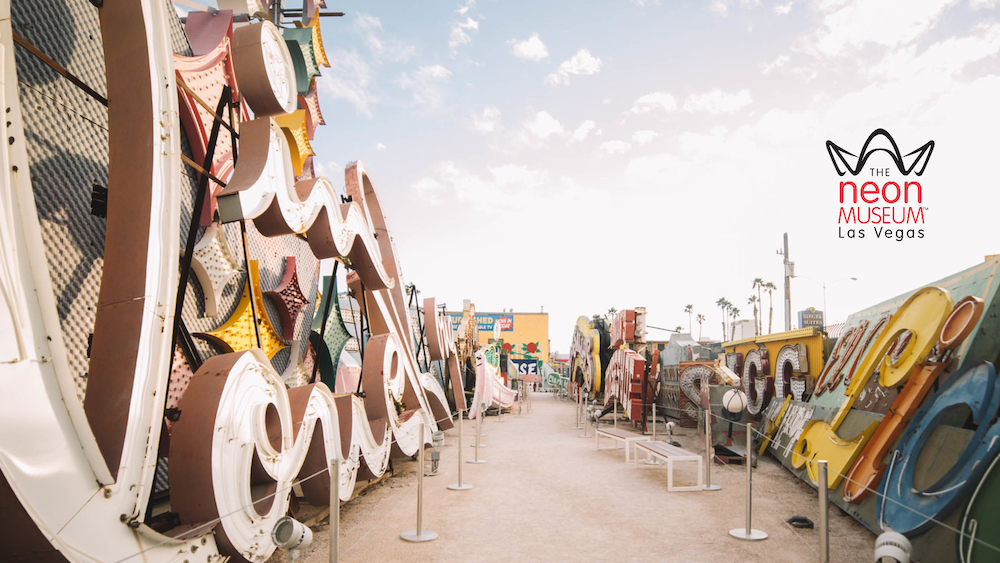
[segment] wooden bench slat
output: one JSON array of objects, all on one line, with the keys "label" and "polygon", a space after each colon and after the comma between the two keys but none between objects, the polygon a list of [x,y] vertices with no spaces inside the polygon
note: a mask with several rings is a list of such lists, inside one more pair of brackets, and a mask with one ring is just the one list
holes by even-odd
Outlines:
[{"label": "wooden bench slat", "polygon": [[638,433],[615,429],[602,429],[597,431],[599,433],[605,436],[625,439],[641,437],[644,437],[644,435]]},{"label": "wooden bench slat", "polygon": [[681,448],[662,442],[657,441],[655,442],[649,441],[651,442],[637,442],[636,446],[650,451],[659,454],[672,457],[702,457],[698,454],[695,454]]}]

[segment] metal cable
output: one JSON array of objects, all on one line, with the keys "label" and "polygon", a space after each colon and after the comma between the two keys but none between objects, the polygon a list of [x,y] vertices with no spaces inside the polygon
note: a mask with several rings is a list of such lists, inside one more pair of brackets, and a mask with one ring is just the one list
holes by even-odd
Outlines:
[{"label": "metal cable", "polygon": [[[828,467],[829,472],[843,479],[859,485],[869,492],[874,494],[882,499],[912,512],[932,523],[945,528],[957,534],[967,537],[971,540],[977,542],[986,547],[1000,553],[1000,547],[988,543],[962,531],[931,516],[925,514],[901,502],[891,498],[885,495],[879,491],[852,479],[834,469]],[[807,463],[813,463],[811,460],[800,454],[792,449],[790,455],[803,459]],[[791,441],[791,437],[785,444],[781,444],[777,437],[771,440],[776,446],[787,447]],[[748,424],[735,421],[729,421],[734,425],[746,427]],[[763,437],[763,433],[758,430],[756,432]],[[779,447],[773,449],[780,449]]]},{"label": "metal cable", "polygon": [[[328,472],[328,466],[306,477],[290,483],[287,487],[276,489],[275,492],[253,501],[230,512],[193,528],[187,531],[185,535],[189,535],[206,529],[210,530],[223,519],[243,511],[261,502],[276,496],[290,490],[295,486]],[[119,560],[113,563],[122,563],[168,543],[176,541],[174,537],[165,540]],[[391,447],[394,443],[398,443],[394,436],[391,436],[387,447]],[[450,419],[450,417],[435,420],[436,424]],[[424,447],[421,443],[420,447]]]}]

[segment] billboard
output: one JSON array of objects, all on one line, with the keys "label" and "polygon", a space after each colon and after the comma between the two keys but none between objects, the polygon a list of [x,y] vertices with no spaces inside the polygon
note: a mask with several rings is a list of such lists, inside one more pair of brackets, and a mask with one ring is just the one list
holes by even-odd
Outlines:
[{"label": "billboard", "polygon": [[[513,315],[478,314],[475,316],[479,331],[492,332],[493,328],[495,322],[499,321],[501,331],[508,332],[513,331]],[[458,330],[459,325],[462,318],[462,314],[449,314],[452,324],[452,331]]]},{"label": "billboard", "polygon": [[512,357],[511,361],[515,364],[518,374],[523,376],[534,375],[538,375],[539,371],[538,367],[541,362],[533,359],[529,360],[525,359],[513,359]]},{"label": "billboard", "polygon": [[798,312],[799,328],[816,327],[823,328],[823,311],[818,311],[813,307]]}]

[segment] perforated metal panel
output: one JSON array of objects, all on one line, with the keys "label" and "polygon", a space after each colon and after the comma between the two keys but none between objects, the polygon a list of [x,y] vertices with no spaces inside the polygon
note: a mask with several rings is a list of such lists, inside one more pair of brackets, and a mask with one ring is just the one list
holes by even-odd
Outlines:
[{"label": "perforated metal panel", "polygon": [[[108,124],[106,108],[18,45],[15,54],[31,178],[70,368],[76,379],[79,400],[85,397],[88,366],[88,338],[92,331],[103,269],[105,219],[91,215],[91,186],[107,187]],[[11,5],[13,29],[100,94],[106,96],[105,63],[97,9],[87,0],[14,0]],[[298,281],[310,304],[296,320],[295,338],[304,341],[300,349],[305,351],[315,303],[318,263],[304,241],[290,235],[271,239],[261,236],[252,223],[247,223],[246,252],[251,260],[259,260],[261,286],[265,291],[276,288],[281,281],[285,256],[297,257]],[[205,317],[204,295],[198,280],[193,275],[187,289],[182,319],[191,332],[206,332],[217,328],[233,313],[247,279],[243,240],[239,223],[220,226],[235,260],[244,270],[219,293],[218,318]],[[194,170],[185,166],[182,187],[180,248],[185,242],[198,179]],[[191,49],[178,19],[169,22],[173,52],[188,56]],[[263,306],[275,328],[282,331],[280,313],[269,300]],[[274,368],[283,372],[289,361],[290,348],[273,357]],[[194,344],[203,358],[220,353],[214,346],[198,340]],[[191,154],[186,138],[182,135],[182,153]],[[108,199],[124,195],[109,192]]]}]

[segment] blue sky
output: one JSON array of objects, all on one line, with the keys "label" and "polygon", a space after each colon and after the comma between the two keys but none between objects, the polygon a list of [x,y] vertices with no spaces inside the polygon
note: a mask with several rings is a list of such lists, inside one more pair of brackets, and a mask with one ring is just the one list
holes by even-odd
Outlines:
[{"label": "blue sky", "polygon": [[[406,280],[455,309],[468,297],[482,310],[549,311],[552,349],[566,352],[576,316],[646,305],[653,326],[687,326],[686,303],[707,316],[704,336],[720,336],[720,313],[714,302],[724,295],[750,317],[751,280],[759,276],[781,285],[780,235],[788,231],[798,274],[826,282],[856,277],[827,287],[831,321],[976,263],[1000,250],[995,224],[1000,195],[992,163],[1000,152],[999,20],[996,1],[768,1],[448,2],[328,2],[347,16],[323,20],[324,43],[334,66],[318,80],[325,122],[313,142],[322,171],[337,182],[346,161],[363,160],[380,193]],[[917,240],[877,240],[870,229],[865,240],[840,239],[838,181],[823,145],[828,139],[855,151],[878,126],[890,131],[906,153],[933,138],[937,145],[924,176],[925,237]],[[793,281],[793,311],[823,304],[820,284],[801,278]]]}]

